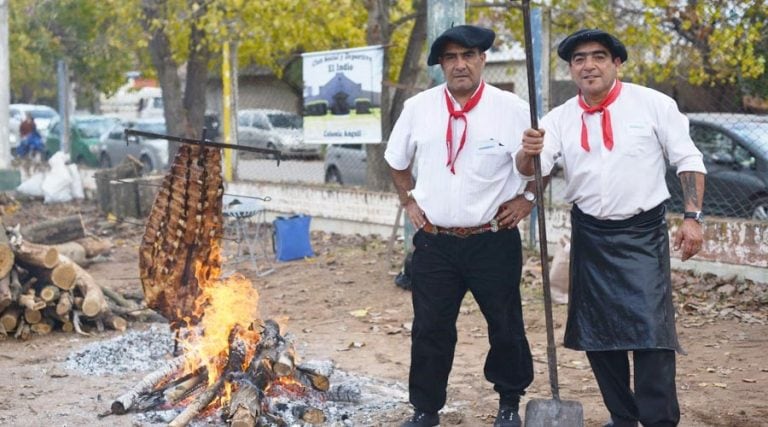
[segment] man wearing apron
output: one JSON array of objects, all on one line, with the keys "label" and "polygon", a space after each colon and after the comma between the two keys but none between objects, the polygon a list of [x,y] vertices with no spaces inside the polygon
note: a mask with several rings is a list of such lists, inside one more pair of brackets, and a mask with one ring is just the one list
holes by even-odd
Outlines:
[{"label": "man wearing apron", "polygon": [[[701,154],[690,138],[687,118],[680,113],[674,100],[656,90],[618,80],[618,71],[627,58],[627,50],[616,37],[597,29],[576,31],[560,43],[557,54],[568,63],[572,78],[580,93],[542,118],[540,130],[529,129],[524,132],[522,148],[516,154],[516,166],[524,178],[531,179],[534,173],[533,158],[540,153],[543,174],[548,175],[557,157],[562,156],[566,182],[565,199],[573,204],[571,215],[571,287],[565,338],[565,347],[586,352],[611,418],[608,426],[637,426],[638,421],[645,426],[677,426],[680,418],[675,382],[675,351],[681,351],[677,338],[671,288],[669,241],[664,202],[670,195],[665,183],[666,159],[675,167],[683,188],[685,209],[683,222],[675,236],[674,249],[680,251],[684,262],[702,249],[701,213],[705,172]],[[630,386],[629,351],[634,360],[634,391]]]}]

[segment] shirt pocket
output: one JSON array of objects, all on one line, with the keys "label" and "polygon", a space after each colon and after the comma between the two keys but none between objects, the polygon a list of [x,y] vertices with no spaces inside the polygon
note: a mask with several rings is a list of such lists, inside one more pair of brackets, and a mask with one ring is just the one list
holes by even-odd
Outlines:
[{"label": "shirt pocket", "polygon": [[623,154],[629,157],[639,157],[644,156],[650,153],[655,143],[658,144],[652,127],[649,123],[639,122],[630,122],[624,130],[626,138],[625,139],[625,145],[622,150]]},{"label": "shirt pocket", "polygon": [[477,140],[472,146],[471,153],[473,157],[472,162],[472,174],[483,179],[493,179],[498,178],[501,170],[506,164],[512,161],[511,155],[507,150],[505,145],[494,139]]}]

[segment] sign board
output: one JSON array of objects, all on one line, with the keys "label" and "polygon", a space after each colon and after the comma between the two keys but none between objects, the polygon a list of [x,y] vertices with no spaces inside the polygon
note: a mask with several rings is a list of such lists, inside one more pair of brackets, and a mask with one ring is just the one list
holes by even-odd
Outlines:
[{"label": "sign board", "polygon": [[381,143],[381,100],[383,65],[383,49],[380,45],[360,48],[307,53],[302,55],[304,92],[303,97],[303,117],[304,141],[308,143],[350,144]]}]

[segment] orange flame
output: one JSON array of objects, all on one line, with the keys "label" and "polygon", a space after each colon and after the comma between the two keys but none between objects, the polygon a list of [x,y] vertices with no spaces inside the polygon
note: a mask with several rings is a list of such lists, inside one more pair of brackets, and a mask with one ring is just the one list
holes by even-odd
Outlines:
[{"label": "orange flame", "polygon": [[[214,261],[220,256],[218,245],[213,245],[211,253],[214,262],[197,261],[195,267],[195,275],[198,280],[200,294],[195,302],[194,316],[201,318],[199,323],[191,329],[190,335],[180,342],[185,353],[193,353],[197,356],[191,359],[201,362],[207,369],[208,385],[215,383],[225,367],[223,361],[228,359],[230,333],[236,325],[241,325],[239,336],[245,342],[255,344],[246,347],[247,352],[242,369],[246,369],[252,357],[260,337],[258,331],[249,329],[250,324],[259,319],[258,310],[259,294],[249,280],[239,273],[224,279],[218,278],[220,271],[216,266],[221,264]],[[225,401],[228,401],[231,387],[226,387]],[[200,366],[189,366],[185,369],[190,372]]]}]

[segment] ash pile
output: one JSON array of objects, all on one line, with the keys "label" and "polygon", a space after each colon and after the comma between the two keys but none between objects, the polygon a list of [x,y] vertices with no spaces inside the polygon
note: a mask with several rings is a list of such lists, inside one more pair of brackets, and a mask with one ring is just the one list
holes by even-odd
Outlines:
[{"label": "ash pile", "polygon": [[[267,391],[257,397],[258,407],[250,409],[260,415],[245,418],[260,426],[297,426],[306,425],[345,426],[378,425],[390,413],[395,420],[407,407],[407,387],[401,383],[384,381],[336,369],[331,360],[314,360],[296,363],[295,372],[315,372],[320,383],[327,383],[327,389],[322,392],[301,382],[301,374],[272,379]],[[196,409],[194,417],[178,419],[194,405],[198,397],[212,389],[202,372],[180,375],[178,365],[170,377],[150,388],[150,392],[137,394],[125,412],[131,412],[135,426],[183,425],[197,426],[208,425],[250,425],[233,419],[237,408],[237,390],[228,403],[217,394],[210,404]],[[165,370],[180,359],[171,357],[174,345],[173,333],[167,324],[153,324],[148,330],[132,331],[110,340],[92,343],[68,356],[65,366],[70,370],[89,375],[112,375],[116,373],[150,372],[144,379]],[[254,383],[243,373],[220,376],[238,384],[238,390],[252,390]],[[126,395],[114,400],[112,408],[101,416],[118,414],[114,404]],[[285,336],[290,341],[290,333]]]}]

